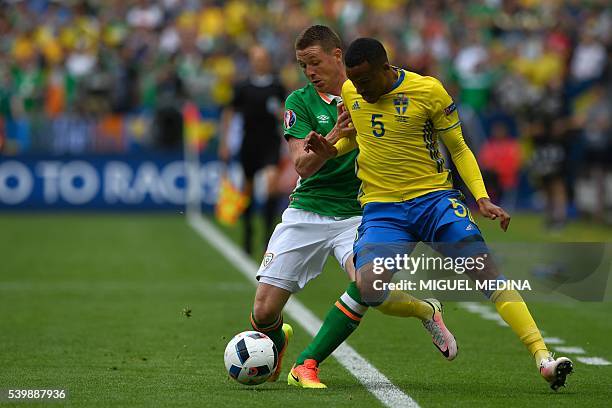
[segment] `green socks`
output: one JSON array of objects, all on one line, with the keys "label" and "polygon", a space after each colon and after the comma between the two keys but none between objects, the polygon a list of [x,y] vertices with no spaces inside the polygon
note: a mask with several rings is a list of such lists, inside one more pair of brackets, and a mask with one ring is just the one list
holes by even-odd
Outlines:
[{"label": "green socks", "polygon": [[336,302],[328,312],[322,325],[314,338],[306,348],[299,356],[295,365],[302,365],[306,359],[313,359],[320,363],[332,353],[358,326],[363,315],[367,310],[368,307],[362,302],[358,289],[355,282],[351,282],[346,291]]},{"label": "green socks", "polygon": [[279,353],[280,353],[284,346],[285,342],[285,335],[282,329],[283,323],[283,319],[282,314],[278,317],[276,321],[270,324],[260,324],[256,322],[252,313],[251,314],[250,319],[252,328],[257,331],[261,332],[267,335],[274,343]]}]

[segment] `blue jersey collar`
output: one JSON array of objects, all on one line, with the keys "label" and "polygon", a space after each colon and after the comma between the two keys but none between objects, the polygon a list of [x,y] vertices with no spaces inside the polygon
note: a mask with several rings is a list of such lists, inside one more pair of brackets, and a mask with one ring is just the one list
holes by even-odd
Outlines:
[{"label": "blue jersey collar", "polygon": [[392,67],[394,70],[399,71],[399,75],[397,79],[393,85],[389,92],[391,92],[397,88],[403,81],[405,77],[405,72],[403,69],[395,67]]}]

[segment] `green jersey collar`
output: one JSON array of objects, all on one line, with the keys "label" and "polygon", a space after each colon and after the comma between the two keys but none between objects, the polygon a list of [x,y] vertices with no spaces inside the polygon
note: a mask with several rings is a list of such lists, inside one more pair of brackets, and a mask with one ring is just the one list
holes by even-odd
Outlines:
[{"label": "green jersey collar", "polygon": [[334,100],[339,101],[341,97],[336,95],[328,94],[317,91],[316,91],[319,96],[325,103],[330,104],[334,101]]}]

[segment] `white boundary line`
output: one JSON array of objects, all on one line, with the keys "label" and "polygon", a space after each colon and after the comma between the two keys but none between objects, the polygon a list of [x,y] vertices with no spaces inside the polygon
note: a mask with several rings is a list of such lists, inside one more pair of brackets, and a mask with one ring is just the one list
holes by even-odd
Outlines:
[{"label": "white boundary line", "polygon": [[[497,321],[500,326],[508,326],[503,320],[494,310],[492,306],[474,302],[462,302],[458,304],[467,311],[478,315],[484,319]],[[552,347],[555,351],[575,355],[586,354],[586,351],[582,347],[576,346],[560,346],[565,344],[565,340],[557,337],[543,337],[544,342],[548,345],[553,345]],[[586,357],[578,356],[574,358],[580,362],[589,365],[598,365],[603,366],[608,365],[612,365],[612,363],[601,357]],[[541,334],[544,336],[545,332],[544,330],[540,330]],[[496,314],[498,318],[494,318]]]},{"label": "white boundary line", "polygon": [[[350,346],[344,343],[332,354],[339,363],[360,382],[371,393],[384,405],[388,407],[406,407],[416,408],[420,407],[412,398],[397,387],[383,374]],[[206,241],[216,249],[250,281],[255,284],[255,276],[258,269],[256,264],[237,247],[211,223],[198,213],[196,214],[188,208],[187,219],[189,225]],[[317,332],[322,323],[307,307],[297,300],[291,298],[285,307],[284,312],[301,325],[313,337]]]},{"label": "white boundary line", "polygon": [[585,364],[590,365],[603,366],[607,366],[612,365],[612,363],[600,357],[576,357],[577,360]]}]

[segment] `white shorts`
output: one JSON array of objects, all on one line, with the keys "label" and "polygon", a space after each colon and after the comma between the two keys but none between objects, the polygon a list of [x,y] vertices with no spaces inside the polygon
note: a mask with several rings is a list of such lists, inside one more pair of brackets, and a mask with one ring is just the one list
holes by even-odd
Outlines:
[{"label": "white shorts", "polygon": [[283,213],[281,223],[277,225],[271,237],[265,254],[257,274],[257,279],[261,282],[282,288],[294,293],[304,288],[307,283],[318,276],[322,271],[328,256],[332,253],[344,270],[346,262],[352,253],[352,249],[357,229],[361,222],[361,215],[347,218],[324,216],[300,209],[288,208]]}]

